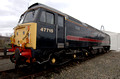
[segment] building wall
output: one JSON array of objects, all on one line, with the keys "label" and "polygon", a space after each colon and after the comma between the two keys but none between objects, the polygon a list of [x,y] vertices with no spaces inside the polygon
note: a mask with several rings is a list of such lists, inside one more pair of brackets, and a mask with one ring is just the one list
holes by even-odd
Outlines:
[{"label": "building wall", "polygon": [[120,51],[120,33],[118,33],[117,37],[118,37],[117,41],[118,41],[117,45],[118,43],[118,49],[116,49]]},{"label": "building wall", "polygon": [[11,40],[10,42],[10,37],[8,37],[0,36],[0,48],[8,46],[9,43],[10,45]]},{"label": "building wall", "polygon": [[111,46],[110,50],[120,50],[120,33],[111,32],[107,31],[102,31],[108,34],[109,36],[110,34],[111,45],[109,46]]}]

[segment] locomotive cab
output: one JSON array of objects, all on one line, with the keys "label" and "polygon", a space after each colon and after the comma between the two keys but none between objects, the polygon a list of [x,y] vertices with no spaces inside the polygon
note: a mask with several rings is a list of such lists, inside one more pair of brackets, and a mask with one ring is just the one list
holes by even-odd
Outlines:
[{"label": "locomotive cab", "polygon": [[14,45],[18,46],[19,47],[29,47],[30,49],[30,47],[34,49],[36,49],[36,35],[37,27],[36,18],[38,13],[38,9],[34,10],[34,9],[27,12],[24,13],[21,17],[18,24],[14,29]]}]

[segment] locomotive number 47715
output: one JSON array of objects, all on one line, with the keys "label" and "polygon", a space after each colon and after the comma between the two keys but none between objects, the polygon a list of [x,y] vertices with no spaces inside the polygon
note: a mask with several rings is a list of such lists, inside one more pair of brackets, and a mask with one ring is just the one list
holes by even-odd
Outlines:
[{"label": "locomotive number 47715", "polygon": [[41,27],[43,28],[40,28],[41,33],[42,32],[46,32],[53,33],[53,29],[47,28]]}]

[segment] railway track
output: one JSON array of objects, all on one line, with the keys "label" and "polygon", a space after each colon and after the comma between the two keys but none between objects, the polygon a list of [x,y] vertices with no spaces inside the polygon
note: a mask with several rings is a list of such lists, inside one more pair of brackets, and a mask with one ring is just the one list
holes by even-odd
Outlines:
[{"label": "railway track", "polygon": [[[69,65],[66,64],[58,66],[48,66],[47,69],[44,69],[42,65],[39,65],[39,68],[38,66],[33,68],[34,67],[28,67],[28,66],[17,69],[18,70],[12,69],[4,71],[0,71],[0,79],[6,78],[5,79],[9,78],[10,79],[15,79],[13,78],[17,79],[15,78],[20,79],[33,79],[40,76],[44,76],[48,78],[46,79],[49,79],[49,75],[51,75],[53,73],[60,73],[62,70],[63,69],[67,67],[68,66],[70,66],[70,62]],[[73,65],[72,63],[71,65]]]},{"label": "railway track", "polygon": [[15,71],[15,69],[9,69],[11,70],[0,71],[0,75],[2,75],[4,73],[10,73]]},{"label": "railway track", "polygon": [[0,52],[3,52],[4,50],[5,49],[0,49]]},{"label": "railway track", "polygon": [[[7,52],[5,53],[4,54],[5,49],[1,48],[0,49],[0,59],[5,59],[9,58],[12,53]],[[8,47],[7,49],[9,49]]]},{"label": "railway track", "polygon": [[5,55],[7,56],[1,55],[0,54],[0,59],[7,59],[11,56],[9,55]]}]

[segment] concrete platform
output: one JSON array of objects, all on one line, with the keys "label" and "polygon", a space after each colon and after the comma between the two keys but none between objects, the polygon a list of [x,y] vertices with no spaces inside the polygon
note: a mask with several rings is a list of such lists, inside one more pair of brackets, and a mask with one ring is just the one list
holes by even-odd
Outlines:
[{"label": "concrete platform", "polygon": [[8,70],[11,69],[15,68],[13,63],[11,62],[9,58],[7,59],[1,59],[0,62],[0,71]]}]

